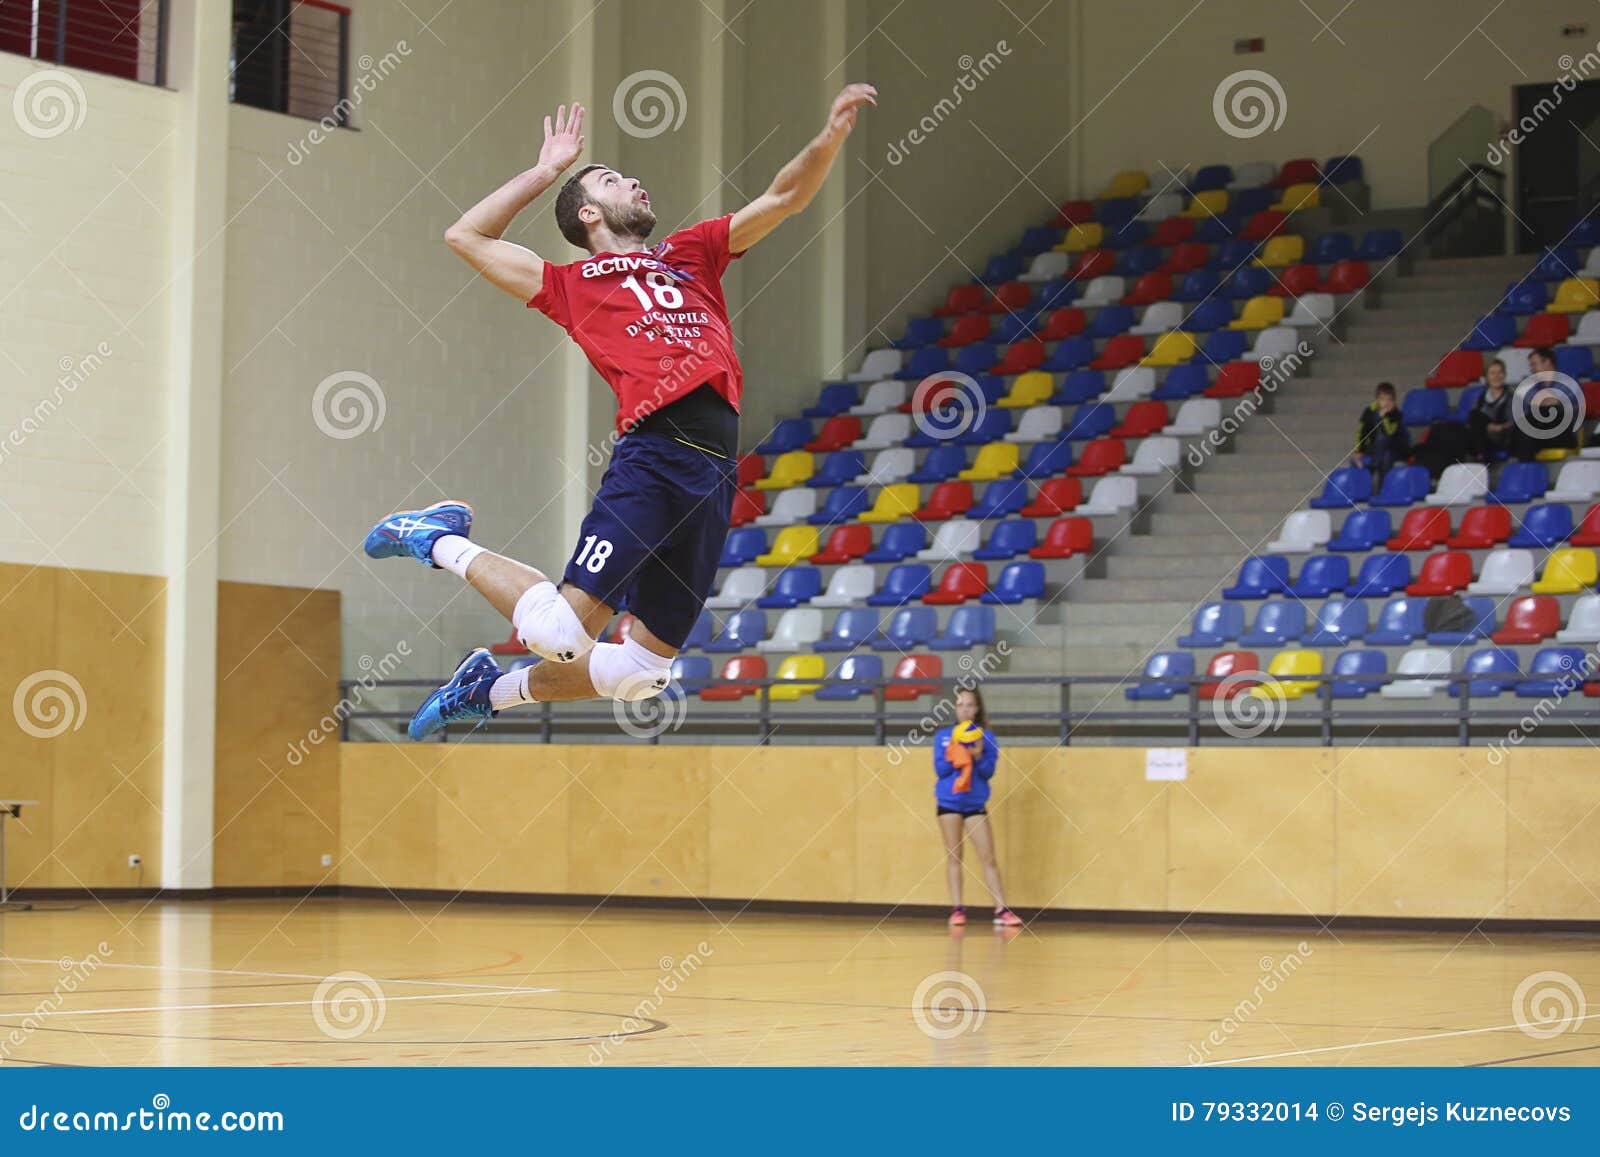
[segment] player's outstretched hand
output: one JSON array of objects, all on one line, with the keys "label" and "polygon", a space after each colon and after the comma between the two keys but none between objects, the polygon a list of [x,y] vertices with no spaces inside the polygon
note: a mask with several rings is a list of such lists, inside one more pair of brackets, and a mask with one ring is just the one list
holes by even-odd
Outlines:
[{"label": "player's outstretched hand", "polygon": [[835,99],[830,110],[828,125],[830,131],[842,135],[847,135],[854,127],[859,108],[864,105],[877,105],[877,90],[870,84],[856,83],[847,85]]},{"label": "player's outstretched hand", "polygon": [[575,101],[569,114],[565,105],[559,106],[553,125],[550,116],[544,117],[544,139],[539,156],[539,165],[551,167],[559,171],[569,167],[580,155],[584,146],[582,128],[585,109]]}]

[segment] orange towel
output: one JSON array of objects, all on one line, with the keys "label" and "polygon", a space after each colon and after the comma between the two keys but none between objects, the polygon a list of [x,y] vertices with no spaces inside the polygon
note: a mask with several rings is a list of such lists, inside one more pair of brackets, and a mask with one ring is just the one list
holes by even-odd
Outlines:
[{"label": "orange towel", "polygon": [[970,791],[974,761],[972,751],[968,745],[957,740],[953,736],[945,752],[946,759],[959,770],[952,789],[956,795]]}]

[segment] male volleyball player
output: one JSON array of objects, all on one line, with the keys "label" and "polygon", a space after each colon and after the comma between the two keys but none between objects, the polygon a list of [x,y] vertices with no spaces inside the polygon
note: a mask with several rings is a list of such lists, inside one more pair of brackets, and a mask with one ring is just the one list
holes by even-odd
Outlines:
[{"label": "male volleyball player", "polygon": [[[618,396],[616,445],[559,586],[532,566],[487,551],[470,540],[472,508],[454,499],[388,515],[368,533],[363,548],[374,558],[405,556],[461,576],[511,622],[520,641],[545,662],[503,674],[486,649],[475,649],[413,715],[408,734],[418,740],[453,722],[481,719],[522,703],[607,697],[628,701],[653,698],[668,687],[671,661],[687,637],[710,591],[728,528],[735,489],[739,402],[743,382],[720,280],[729,263],[810,202],[826,177],[862,106],[876,103],[875,88],[852,83],[835,98],[822,131],[776,175],[766,192],[735,213],[689,226],[648,247],[657,218],[640,182],[597,163],[582,167],[562,185],[554,205],[561,234],[590,256],[559,266],[502,237],[514,218],[574,164],[583,149],[584,108],[577,104],[546,119],[539,162],[472,207],[445,235],[449,246],[491,283],[540,311],[567,331]],[[637,620],[628,638],[616,644],[596,642],[607,621],[624,605]]]}]

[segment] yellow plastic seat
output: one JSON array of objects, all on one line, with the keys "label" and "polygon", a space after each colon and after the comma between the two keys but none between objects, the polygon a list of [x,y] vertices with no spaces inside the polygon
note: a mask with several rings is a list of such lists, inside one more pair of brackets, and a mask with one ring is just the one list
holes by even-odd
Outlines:
[{"label": "yellow plastic seat", "polygon": [[1043,371],[1031,371],[1020,375],[1015,380],[1009,393],[996,404],[1002,408],[1025,408],[1045,403],[1054,394],[1054,382],[1050,373]]},{"label": "yellow plastic seat", "polygon": [[1116,174],[1099,195],[1101,199],[1133,197],[1141,194],[1149,185],[1149,175],[1142,170],[1126,170]]},{"label": "yellow plastic seat", "polygon": [[1148,354],[1140,360],[1142,366],[1161,367],[1173,366],[1189,362],[1195,355],[1198,349],[1194,334],[1181,331],[1169,331],[1158,336]]},{"label": "yellow plastic seat", "polygon": [[770,551],[757,557],[755,561],[758,566],[789,566],[806,560],[820,550],[818,528],[811,526],[789,526],[780,531]]},{"label": "yellow plastic seat", "polygon": [[755,487],[760,490],[783,489],[802,484],[814,474],[814,456],[808,451],[791,451],[780,455],[774,462],[767,476],[756,481]]},{"label": "yellow plastic seat", "polygon": [[1535,460],[1545,462],[1559,462],[1577,454],[1576,449],[1559,447],[1551,447],[1536,452]]},{"label": "yellow plastic seat", "polygon": [[910,517],[920,505],[919,487],[915,484],[907,483],[897,483],[886,486],[879,492],[872,508],[860,515],[859,521],[866,523],[887,523]]},{"label": "yellow plastic seat", "polygon": [[1269,680],[1249,690],[1248,694],[1261,699],[1292,700],[1316,690],[1322,680],[1315,677],[1323,674],[1322,653],[1312,650],[1283,650],[1274,655],[1268,670]]},{"label": "yellow plastic seat", "polygon": [[1304,183],[1290,186],[1284,191],[1279,201],[1272,206],[1273,210],[1289,213],[1300,209],[1320,207],[1320,187],[1313,183]]},{"label": "yellow plastic seat", "polygon": [[1011,477],[1019,466],[1019,447],[1016,443],[992,442],[980,446],[972,466],[960,472],[958,478],[969,482],[992,481]]},{"label": "yellow plastic seat", "polygon": [[1219,215],[1226,211],[1229,201],[1229,192],[1224,189],[1203,191],[1195,194],[1189,204],[1179,216],[1191,218],[1204,218]]},{"label": "yellow plastic seat", "polygon": [[1072,225],[1061,242],[1055,246],[1055,250],[1071,253],[1080,252],[1100,246],[1104,235],[1103,225],[1097,221]]},{"label": "yellow plastic seat", "polygon": [[1542,578],[1532,584],[1530,589],[1537,594],[1570,594],[1583,592],[1593,588],[1600,579],[1597,575],[1600,565],[1596,551],[1585,548],[1564,548],[1553,551],[1547,560]]},{"label": "yellow plastic seat", "polygon": [[1547,312],[1558,313],[1568,313],[1583,312],[1595,308],[1600,302],[1600,280],[1589,278],[1570,278],[1561,282],[1551,303],[1547,308]]},{"label": "yellow plastic seat", "polygon": [[781,681],[768,689],[769,699],[773,701],[795,701],[816,691],[820,683],[807,680],[821,680],[825,673],[825,662],[823,657],[818,655],[793,655],[784,659],[779,666],[774,678]]},{"label": "yellow plastic seat", "polygon": [[1262,267],[1284,267],[1301,262],[1304,257],[1305,248],[1303,238],[1296,235],[1277,235],[1268,240],[1255,264]]},{"label": "yellow plastic seat", "polygon": [[1251,298],[1246,303],[1239,318],[1230,323],[1229,329],[1242,330],[1263,329],[1280,323],[1284,316],[1284,298],[1263,295]]}]

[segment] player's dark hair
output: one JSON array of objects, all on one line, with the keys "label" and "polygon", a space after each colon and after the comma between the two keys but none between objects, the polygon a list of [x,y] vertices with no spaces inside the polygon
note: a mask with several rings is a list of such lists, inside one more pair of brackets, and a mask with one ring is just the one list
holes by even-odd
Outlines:
[{"label": "player's dark hair", "polygon": [[1544,346],[1534,348],[1531,352],[1532,355],[1540,357],[1545,361],[1553,364],[1555,360],[1552,348]]},{"label": "player's dark hair", "polygon": [[1375,397],[1382,397],[1386,396],[1392,399],[1396,397],[1396,390],[1392,383],[1386,382],[1380,382],[1375,389]]},{"label": "player's dark hair", "polygon": [[604,164],[590,164],[582,168],[564,183],[557,196],[555,204],[555,215],[557,224],[564,238],[574,245],[587,251],[589,247],[587,228],[579,217],[580,210],[591,201],[581,178],[594,171],[608,169]]},{"label": "player's dark hair", "polygon": [[988,726],[986,707],[981,693],[976,686],[959,688],[957,692],[957,699],[962,694],[968,694],[972,696],[976,704],[976,710],[974,721],[978,726],[986,730]]}]

